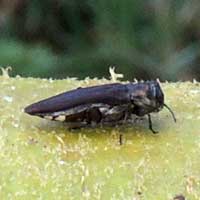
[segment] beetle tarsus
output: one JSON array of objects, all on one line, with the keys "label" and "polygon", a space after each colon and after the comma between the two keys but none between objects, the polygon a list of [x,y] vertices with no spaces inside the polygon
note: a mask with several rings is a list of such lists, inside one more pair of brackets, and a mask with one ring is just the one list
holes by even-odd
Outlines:
[{"label": "beetle tarsus", "polygon": [[152,126],[152,123],[151,116],[152,115],[148,114],[149,128],[154,134],[158,133],[158,131],[155,131]]}]

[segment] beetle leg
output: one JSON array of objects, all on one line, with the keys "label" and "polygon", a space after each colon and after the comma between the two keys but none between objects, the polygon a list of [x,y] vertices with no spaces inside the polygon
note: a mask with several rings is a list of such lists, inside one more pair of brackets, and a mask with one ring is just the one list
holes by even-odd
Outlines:
[{"label": "beetle leg", "polygon": [[122,145],[123,143],[123,134],[121,132],[119,135],[119,144]]},{"label": "beetle leg", "polygon": [[86,112],[86,120],[88,124],[99,123],[100,123],[100,122],[102,118],[101,111],[100,113],[99,109],[94,107],[95,108],[88,109]]},{"label": "beetle leg", "polygon": [[151,115],[149,113],[148,115],[149,129],[155,134],[159,132],[157,131],[155,131],[152,126],[152,124]]}]

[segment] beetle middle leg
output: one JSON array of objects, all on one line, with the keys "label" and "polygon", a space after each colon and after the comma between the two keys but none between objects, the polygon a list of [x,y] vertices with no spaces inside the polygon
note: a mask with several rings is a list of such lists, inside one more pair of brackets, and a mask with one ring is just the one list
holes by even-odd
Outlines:
[{"label": "beetle middle leg", "polygon": [[[109,109],[105,112],[104,113],[102,121],[107,124],[111,126],[112,125],[117,126],[115,125],[120,125],[125,124],[130,117],[130,113],[128,107],[129,109],[129,105],[123,105],[119,106],[115,106]],[[120,132],[119,137],[119,144],[122,145],[123,143],[123,132],[124,131]]]},{"label": "beetle middle leg", "polygon": [[149,129],[155,134],[159,132],[157,131],[155,131],[152,126],[152,124],[151,115],[149,113],[148,115]]}]

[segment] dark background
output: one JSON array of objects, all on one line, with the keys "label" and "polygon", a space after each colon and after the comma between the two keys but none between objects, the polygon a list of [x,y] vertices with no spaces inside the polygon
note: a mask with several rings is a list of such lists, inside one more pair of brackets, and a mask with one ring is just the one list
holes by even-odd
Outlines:
[{"label": "dark background", "polygon": [[124,73],[126,79],[133,80],[133,78],[144,79],[154,79],[158,77],[162,80],[171,80],[169,81],[200,79],[200,0],[195,0],[83,0],[0,0],[0,67],[11,66],[13,67],[12,75],[20,74],[24,76],[62,78],[74,76],[81,78],[88,76],[93,77],[109,77],[108,70],[109,66],[115,66],[118,73]]}]

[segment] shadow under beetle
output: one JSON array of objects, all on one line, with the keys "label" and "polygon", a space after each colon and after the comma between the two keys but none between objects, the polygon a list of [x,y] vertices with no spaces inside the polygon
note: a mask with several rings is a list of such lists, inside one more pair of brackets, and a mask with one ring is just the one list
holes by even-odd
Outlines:
[{"label": "shadow under beetle", "polygon": [[173,112],[164,102],[164,95],[161,88],[159,83],[156,81],[145,81],[147,82],[131,83],[125,84],[117,83],[101,85],[83,88],[78,88],[43,100],[32,104],[26,107],[24,111],[29,114],[37,116],[48,119],[72,123],[76,127],[82,127],[90,125],[99,124],[117,124],[120,122],[126,122],[131,119],[131,115],[135,115],[141,117],[145,115],[148,115],[149,129],[154,133],[158,133],[152,128],[151,112],[159,112],[164,106],[168,109],[172,116],[175,122],[177,121]]}]

